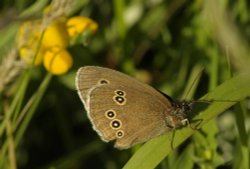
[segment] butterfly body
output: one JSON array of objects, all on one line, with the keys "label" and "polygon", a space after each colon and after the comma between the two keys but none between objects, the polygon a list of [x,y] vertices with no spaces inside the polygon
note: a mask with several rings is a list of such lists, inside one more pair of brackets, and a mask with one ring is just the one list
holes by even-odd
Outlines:
[{"label": "butterfly body", "polygon": [[189,102],[174,102],[169,96],[165,96],[150,86],[139,81],[125,74],[111,69],[94,66],[85,66],[78,70],[76,78],[76,87],[79,95],[86,109],[88,117],[93,125],[93,129],[97,131],[103,141],[107,142],[115,140],[115,147],[121,149],[129,148],[135,144],[142,143],[152,138],[163,134],[171,130],[185,125],[187,118],[187,112],[190,108]]}]

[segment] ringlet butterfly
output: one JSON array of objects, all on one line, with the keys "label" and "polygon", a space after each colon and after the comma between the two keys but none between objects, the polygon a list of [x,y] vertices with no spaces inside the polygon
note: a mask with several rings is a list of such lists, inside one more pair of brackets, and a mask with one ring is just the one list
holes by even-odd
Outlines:
[{"label": "ringlet butterfly", "polygon": [[171,130],[176,129],[188,124],[188,114],[191,110],[192,102],[182,101],[180,102],[172,100],[169,96],[158,91],[152,87],[116,70],[95,66],[86,66],[81,68],[77,71],[76,80],[76,87],[81,100],[82,101],[87,112],[87,115],[92,124],[94,130],[98,133],[102,140],[106,142],[115,141],[114,147],[121,149],[126,149],[136,144],[145,142],[152,138],[159,136]]}]

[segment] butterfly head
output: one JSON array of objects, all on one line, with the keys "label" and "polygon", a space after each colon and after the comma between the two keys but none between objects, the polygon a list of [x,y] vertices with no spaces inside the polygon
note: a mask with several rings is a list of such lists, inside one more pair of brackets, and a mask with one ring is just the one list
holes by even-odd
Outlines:
[{"label": "butterfly head", "polygon": [[192,106],[193,102],[185,101],[174,101],[172,104],[172,105],[176,111],[174,112],[177,114],[185,114],[187,116],[192,110]]},{"label": "butterfly head", "polygon": [[166,122],[168,127],[173,128],[173,129],[180,128],[188,124],[189,123],[188,116],[189,114],[192,110],[192,102],[184,101],[172,101],[172,107],[170,113],[170,115],[166,117]]}]

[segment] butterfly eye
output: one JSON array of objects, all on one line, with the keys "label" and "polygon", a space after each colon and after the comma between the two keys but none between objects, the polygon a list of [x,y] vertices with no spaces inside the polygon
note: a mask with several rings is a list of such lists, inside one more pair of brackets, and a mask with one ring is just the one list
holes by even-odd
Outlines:
[{"label": "butterfly eye", "polygon": [[187,102],[183,102],[182,105],[184,111],[187,112],[191,111],[191,104]]}]

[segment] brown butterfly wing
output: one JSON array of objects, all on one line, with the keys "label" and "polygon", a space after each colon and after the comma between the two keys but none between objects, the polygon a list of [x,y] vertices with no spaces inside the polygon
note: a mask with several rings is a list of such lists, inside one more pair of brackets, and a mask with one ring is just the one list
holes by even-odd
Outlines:
[{"label": "brown butterfly wing", "polygon": [[89,117],[93,125],[93,128],[98,132],[102,139],[107,142],[112,140],[116,140],[115,147],[121,149],[125,149],[130,147],[135,144],[144,142],[152,138],[162,134],[170,129],[166,125],[164,112],[170,108],[170,102],[166,99],[162,100],[153,94],[155,93],[142,92],[141,90],[118,85],[108,84],[110,85],[103,85],[90,89],[86,104],[87,104]]},{"label": "brown butterfly wing", "polygon": [[163,100],[166,98],[152,87],[133,78],[127,75],[117,71],[111,69],[95,66],[86,66],[81,68],[80,68],[77,73],[76,80],[76,87],[79,95],[81,99],[85,106],[86,108],[86,101],[89,90],[96,87],[96,86],[104,84],[109,84],[121,86],[125,86],[131,88],[133,88],[142,92],[147,93],[154,95],[159,98],[162,98],[159,100]]}]

